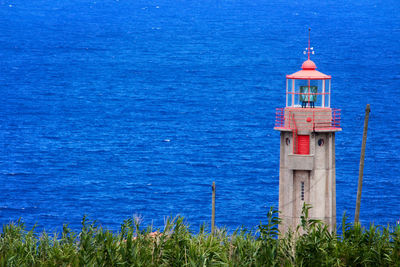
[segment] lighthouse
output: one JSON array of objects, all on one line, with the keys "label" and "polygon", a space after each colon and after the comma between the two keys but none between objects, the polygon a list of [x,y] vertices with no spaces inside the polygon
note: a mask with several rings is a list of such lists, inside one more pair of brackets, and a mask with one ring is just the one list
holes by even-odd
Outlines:
[{"label": "lighthouse", "polygon": [[276,120],[274,129],[280,131],[280,159],[279,182],[279,209],[282,222],[280,232],[285,232],[289,229],[293,230],[299,225],[302,209],[304,203],[312,205],[309,214],[310,218],[321,220],[327,224],[330,230],[336,229],[336,189],[335,166],[335,133],[341,131],[340,124],[340,110],[331,107],[331,76],[319,72],[315,63],[309,57],[314,53],[309,37],[308,46],[305,52],[309,58],[301,65],[301,70],[286,76],[286,107],[276,109]]}]

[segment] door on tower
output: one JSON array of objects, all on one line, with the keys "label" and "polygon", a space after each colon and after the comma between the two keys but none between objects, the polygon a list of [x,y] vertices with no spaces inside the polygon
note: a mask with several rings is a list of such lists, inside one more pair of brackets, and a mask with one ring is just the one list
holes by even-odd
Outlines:
[{"label": "door on tower", "polygon": [[310,136],[308,135],[298,135],[297,138],[298,142],[297,143],[297,154],[301,154],[306,155],[310,154]]}]

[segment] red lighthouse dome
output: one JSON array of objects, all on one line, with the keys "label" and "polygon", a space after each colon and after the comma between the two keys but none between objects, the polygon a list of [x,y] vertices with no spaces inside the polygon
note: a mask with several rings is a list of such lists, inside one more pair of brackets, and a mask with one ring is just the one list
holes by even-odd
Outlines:
[{"label": "red lighthouse dome", "polygon": [[301,70],[315,70],[317,68],[315,63],[311,60],[309,59],[307,60],[303,63],[301,68],[303,69]]}]

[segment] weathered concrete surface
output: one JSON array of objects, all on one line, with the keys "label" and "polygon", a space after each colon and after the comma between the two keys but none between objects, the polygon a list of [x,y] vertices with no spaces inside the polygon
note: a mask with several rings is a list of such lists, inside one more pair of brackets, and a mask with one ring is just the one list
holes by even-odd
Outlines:
[{"label": "weathered concrete surface", "polygon": [[279,192],[279,204],[280,216],[282,220],[281,231],[286,232],[290,227],[293,231],[300,222],[301,211],[304,203],[311,204],[312,208],[309,213],[311,218],[322,220],[329,225],[330,230],[335,230],[336,226],[336,192],[335,169],[335,131],[307,131],[303,130],[302,134],[310,134],[310,155],[301,155],[293,154],[293,132],[282,130],[280,141],[280,169]]},{"label": "weathered concrete surface", "polygon": [[287,165],[287,169],[288,168],[292,170],[312,170],[314,167],[314,156],[312,155],[302,155],[290,154],[292,155],[288,155]]}]

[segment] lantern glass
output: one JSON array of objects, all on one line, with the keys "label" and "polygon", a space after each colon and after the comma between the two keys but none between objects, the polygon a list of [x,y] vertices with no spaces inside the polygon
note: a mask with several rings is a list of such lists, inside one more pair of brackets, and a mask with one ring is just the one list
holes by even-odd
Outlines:
[{"label": "lantern glass", "polygon": [[331,86],[331,80],[329,79],[330,80],[325,80],[325,93],[323,99],[324,103],[324,107],[325,107],[329,108],[330,106]]}]

